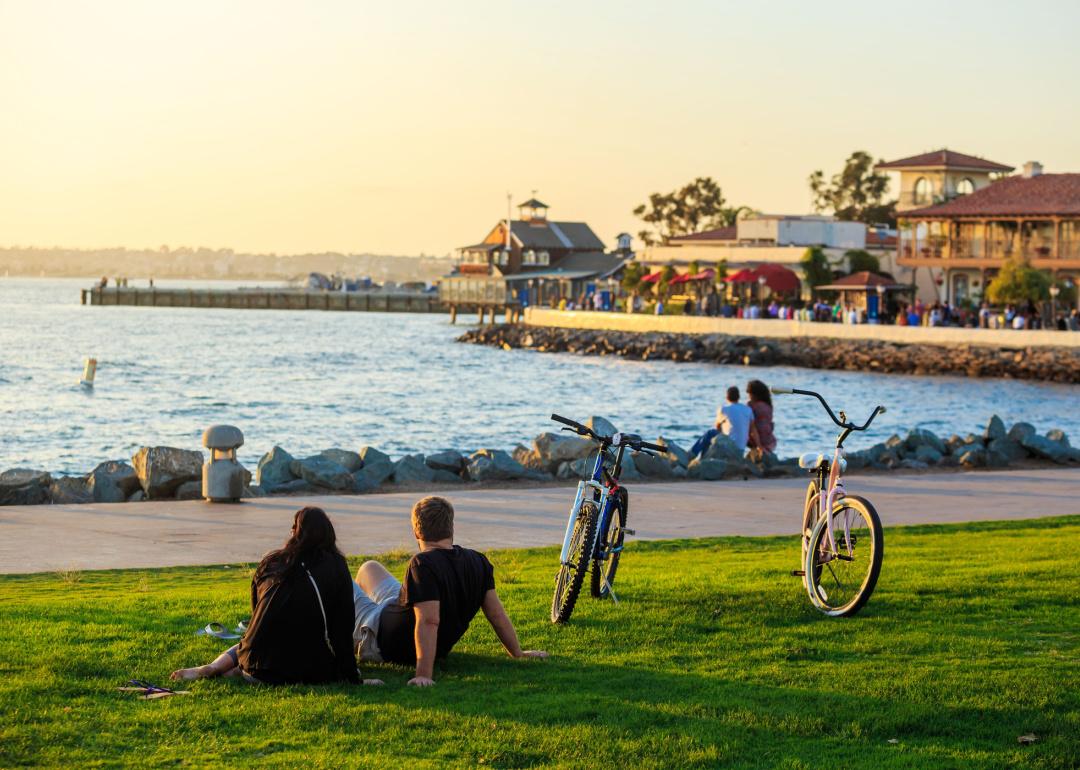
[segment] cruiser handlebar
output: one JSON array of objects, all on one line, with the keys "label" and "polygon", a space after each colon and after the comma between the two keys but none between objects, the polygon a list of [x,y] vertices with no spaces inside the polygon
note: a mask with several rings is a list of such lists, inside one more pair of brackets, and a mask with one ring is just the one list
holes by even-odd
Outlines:
[{"label": "cruiser handlebar", "polygon": [[776,395],[789,394],[805,395],[814,397],[821,403],[835,424],[847,432],[856,431],[865,431],[877,416],[886,412],[886,408],[881,405],[876,406],[869,418],[863,425],[858,426],[846,419],[846,415],[841,411],[841,415],[844,419],[838,418],[823,397],[818,393],[812,391],[782,387],[772,387],[771,392]]}]

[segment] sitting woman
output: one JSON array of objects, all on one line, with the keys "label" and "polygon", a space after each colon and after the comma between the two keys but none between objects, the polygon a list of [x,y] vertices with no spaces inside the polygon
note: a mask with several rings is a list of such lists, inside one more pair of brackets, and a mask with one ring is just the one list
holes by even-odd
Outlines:
[{"label": "sitting woman", "polygon": [[[250,681],[269,684],[360,682],[352,636],[354,625],[353,583],[345,558],[337,548],[334,528],[326,513],[321,508],[305,507],[295,514],[290,536],[283,547],[266,555],[256,569],[251,586],[252,616],[242,640],[208,665],[175,671],[170,677],[176,681],[240,674]],[[382,684],[377,680],[369,680],[369,684]]]},{"label": "sitting woman", "polygon": [[777,444],[774,434],[773,413],[771,397],[768,387],[761,380],[752,380],[747,384],[748,403],[753,413],[753,419],[749,433],[748,447],[752,450],[755,459],[759,459],[764,452],[774,452]]}]

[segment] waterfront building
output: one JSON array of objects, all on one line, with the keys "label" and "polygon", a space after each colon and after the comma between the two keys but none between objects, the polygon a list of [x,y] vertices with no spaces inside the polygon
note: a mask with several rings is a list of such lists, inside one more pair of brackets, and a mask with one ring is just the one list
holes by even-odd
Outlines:
[{"label": "waterfront building", "polygon": [[586,222],[550,220],[548,216],[549,206],[534,197],[518,205],[519,219],[500,219],[480,242],[458,249],[458,260],[453,273],[440,282],[448,296],[459,288],[469,287],[486,294],[505,292],[515,301],[524,304],[547,304],[599,291],[612,292],[618,272],[633,255],[630,236],[624,233],[617,236],[618,247],[612,252],[606,251],[605,245]]},{"label": "waterfront building", "polygon": [[681,269],[695,262],[702,267],[714,266],[721,262],[726,263],[730,271],[751,270],[766,264],[784,265],[802,275],[799,263],[808,247],[820,247],[836,270],[845,270],[844,254],[850,250],[865,250],[877,256],[881,262],[881,269],[900,281],[907,279],[909,274],[895,263],[897,232],[882,226],[868,227],[860,222],[842,221],[828,215],[756,215],[738,221],[735,225],[672,238],[662,245],[647,247],[638,260],[651,267],[671,265]]},{"label": "waterfront building", "polygon": [[1038,162],[1025,163],[1023,173],[988,182],[966,194],[956,194],[934,205],[906,209],[901,213],[897,262],[912,269],[927,268],[939,290],[938,298],[957,304],[980,299],[986,286],[1009,257],[1029,260],[1034,267],[1047,270],[1062,282],[1080,280],[1080,173],[1044,174]]}]

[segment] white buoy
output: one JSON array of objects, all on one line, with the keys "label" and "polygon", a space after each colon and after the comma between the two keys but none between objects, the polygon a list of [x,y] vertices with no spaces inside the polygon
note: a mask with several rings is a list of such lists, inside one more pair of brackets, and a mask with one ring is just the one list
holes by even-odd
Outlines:
[{"label": "white buoy", "polygon": [[81,386],[89,389],[94,387],[94,381],[96,374],[97,359],[93,358],[88,358],[85,360],[83,376],[80,382]]}]

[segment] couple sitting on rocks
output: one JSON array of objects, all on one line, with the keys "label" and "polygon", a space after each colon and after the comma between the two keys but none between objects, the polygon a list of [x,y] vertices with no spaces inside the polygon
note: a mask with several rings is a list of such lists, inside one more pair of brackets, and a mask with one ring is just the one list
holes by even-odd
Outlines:
[{"label": "couple sitting on rocks", "polygon": [[749,448],[755,459],[764,452],[774,452],[776,447],[774,432],[771,395],[767,386],[761,380],[752,380],[747,384],[748,404],[740,404],[740,392],[736,386],[729,387],[726,394],[727,402],[717,410],[715,427],[707,431],[691,448],[691,457],[704,456],[717,434],[728,436],[740,453]]},{"label": "couple sitting on rocks", "polygon": [[420,550],[410,560],[402,583],[376,561],[362,563],[353,582],[345,558],[337,548],[334,527],[323,509],[308,506],[296,512],[290,536],[283,547],[266,555],[255,571],[251,586],[252,616],[242,640],[208,665],[175,671],[171,679],[182,680],[239,675],[252,682],[273,684],[345,682],[382,685],[380,680],[362,680],[356,660],[415,666],[415,674],[408,685],[433,686],[434,662],[443,659],[464,634],[476,613],[481,610],[511,657],[548,657],[544,651],[523,651],[495,589],[493,567],[484,554],[453,544],[453,506],[442,497],[425,497],[412,508],[412,529]]}]

